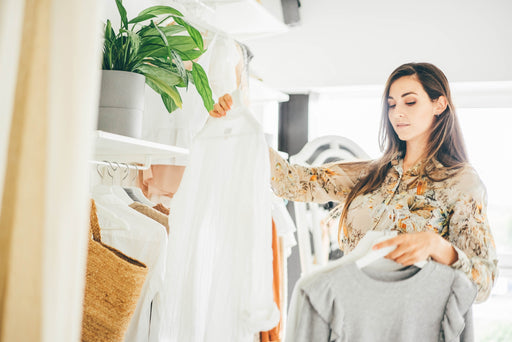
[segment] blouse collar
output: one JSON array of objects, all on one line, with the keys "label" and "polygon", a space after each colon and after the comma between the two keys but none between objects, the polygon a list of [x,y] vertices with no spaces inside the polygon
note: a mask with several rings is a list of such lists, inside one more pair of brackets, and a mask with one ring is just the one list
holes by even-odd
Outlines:
[{"label": "blouse collar", "polygon": [[[394,168],[400,175],[404,174],[403,169],[403,163],[404,157],[403,152],[397,152],[393,158],[391,162]],[[419,174],[419,170],[424,161],[420,160],[404,173],[413,176],[418,176]],[[443,164],[439,162],[436,158],[433,158],[432,163],[433,167],[438,169],[443,167]],[[431,171],[432,167],[427,167],[427,171]]]}]

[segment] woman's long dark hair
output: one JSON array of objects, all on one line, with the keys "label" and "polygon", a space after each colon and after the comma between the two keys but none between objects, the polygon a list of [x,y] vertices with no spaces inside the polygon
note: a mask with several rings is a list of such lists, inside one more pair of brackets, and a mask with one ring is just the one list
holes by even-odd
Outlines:
[{"label": "woman's long dark hair", "polygon": [[406,145],[405,141],[400,140],[393,128],[388,116],[389,109],[388,100],[390,88],[393,82],[404,76],[412,76],[419,80],[432,102],[443,96],[447,99],[447,107],[440,115],[436,116],[432,127],[429,141],[427,145],[423,160],[418,171],[419,176],[425,176],[434,181],[439,181],[449,177],[435,177],[434,172],[426,172],[432,169],[432,161],[436,159],[443,164],[444,169],[456,172],[468,162],[463,138],[452,101],[448,80],[440,69],[429,63],[408,63],[400,66],[390,75],[386,83],[382,101],[382,113],[379,134],[379,143],[383,156],[371,164],[366,175],[357,182],[347,197],[344,205],[339,224],[338,239],[341,247],[341,231],[347,234],[346,228],[344,224],[350,204],[358,196],[372,192],[381,186],[391,166],[392,159],[400,153],[405,157]]}]

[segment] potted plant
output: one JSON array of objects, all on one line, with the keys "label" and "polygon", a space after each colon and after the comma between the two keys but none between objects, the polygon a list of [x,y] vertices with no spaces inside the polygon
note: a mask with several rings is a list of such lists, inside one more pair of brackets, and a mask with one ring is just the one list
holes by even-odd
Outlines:
[{"label": "potted plant", "polygon": [[[187,23],[179,11],[169,6],[152,6],[142,11],[130,21],[121,0],[115,0],[121,20],[119,31],[115,31],[109,19],[105,26],[102,67],[102,80],[98,128],[110,132],[137,137],[140,136],[144,103],[144,83],[160,94],[167,111],[171,113],[182,106],[182,100],[177,88],[188,88],[190,83],[196,88],[202,99],[205,107],[209,111],[213,109],[214,102],[206,74],[200,65],[193,61],[205,52],[202,36],[198,30]],[[185,65],[185,61],[191,61],[192,68],[188,71]],[[171,20],[175,21],[171,26],[166,23]]]}]

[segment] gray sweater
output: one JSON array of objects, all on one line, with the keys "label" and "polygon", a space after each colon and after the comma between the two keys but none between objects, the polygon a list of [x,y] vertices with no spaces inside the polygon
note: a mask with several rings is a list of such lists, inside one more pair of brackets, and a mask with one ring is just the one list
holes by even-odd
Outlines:
[{"label": "gray sweater", "polygon": [[301,291],[296,295],[301,296],[299,311],[299,321],[293,335],[293,341],[287,338],[288,342],[371,342],[375,341],[386,342],[473,341],[472,311],[471,307],[477,293],[475,285],[461,272],[430,260],[423,268],[413,266],[390,272],[374,270],[369,267],[360,269],[352,262],[320,274],[311,281],[304,282],[293,291]]}]

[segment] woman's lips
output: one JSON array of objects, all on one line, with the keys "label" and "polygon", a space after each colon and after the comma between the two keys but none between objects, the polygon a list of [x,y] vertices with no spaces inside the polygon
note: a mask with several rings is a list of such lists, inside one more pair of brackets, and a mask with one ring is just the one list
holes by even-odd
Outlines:
[{"label": "woman's lips", "polygon": [[396,125],[397,127],[398,128],[402,128],[410,126],[409,124],[408,124],[401,123]]}]

